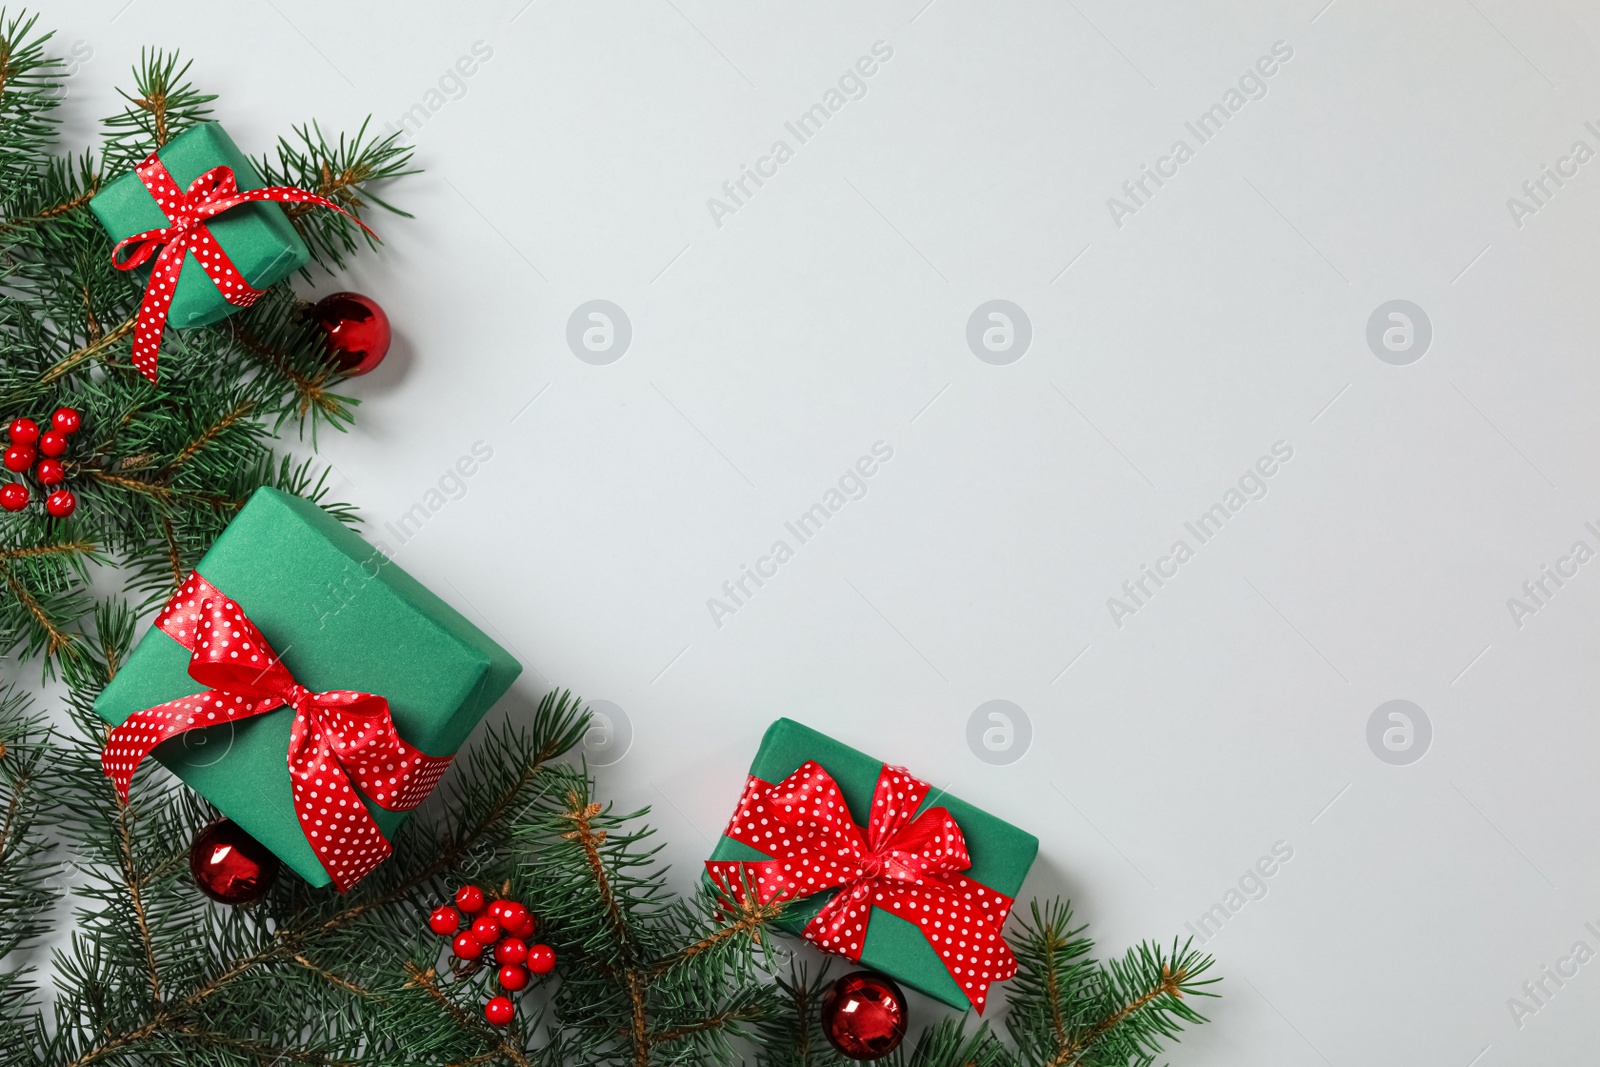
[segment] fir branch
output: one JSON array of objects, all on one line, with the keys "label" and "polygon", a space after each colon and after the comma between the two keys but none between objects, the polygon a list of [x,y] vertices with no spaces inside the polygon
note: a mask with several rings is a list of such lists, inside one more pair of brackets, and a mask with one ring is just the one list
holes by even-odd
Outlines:
[{"label": "fir branch", "polygon": [[137,317],[129,317],[108,332],[101,335],[87,344],[69,353],[43,373],[39,380],[40,386],[49,386],[75,370],[85,361],[106,355],[111,347],[134,332],[137,322]]}]

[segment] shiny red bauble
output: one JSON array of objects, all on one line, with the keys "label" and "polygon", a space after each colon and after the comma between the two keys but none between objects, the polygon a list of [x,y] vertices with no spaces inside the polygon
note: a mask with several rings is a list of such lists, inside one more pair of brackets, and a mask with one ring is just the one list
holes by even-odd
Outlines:
[{"label": "shiny red bauble", "polygon": [[844,976],[829,986],[820,1004],[820,1020],[825,1037],[839,1053],[854,1060],[873,1060],[888,1055],[901,1043],[907,1028],[906,1002],[898,986],[886,976],[870,971],[856,971]]},{"label": "shiny red bauble", "polygon": [[482,944],[486,946],[492,944],[500,938],[502,932],[498,921],[488,915],[484,915],[475,920],[471,928],[472,935]]},{"label": "shiny red bauble", "polygon": [[41,435],[38,442],[39,451],[46,455],[54,457],[62,455],[68,450],[68,441],[65,433],[59,430],[48,430]]},{"label": "shiny red bauble", "polygon": [[361,294],[350,292],[338,292],[323,298],[309,310],[308,315],[322,330],[330,362],[342,373],[353,376],[368,373],[379,365],[390,347],[391,329],[387,315],[376,302]]},{"label": "shiny red bauble", "polygon": [[59,484],[65,479],[65,467],[61,460],[46,457],[37,464],[36,475],[40,483],[46,486],[51,486]]},{"label": "shiny red bauble", "polygon": [[529,981],[529,972],[522,967],[511,963],[499,968],[497,979],[501,987],[512,992],[519,991],[526,987]]},{"label": "shiny red bauble", "polygon": [[510,1023],[514,1015],[514,1006],[509,998],[502,996],[496,996],[487,1002],[484,1009],[485,1019],[494,1026],[504,1026]]},{"label": "shiny red bauble", "polygon": [[556,967],[556,957],[554,951],[548,945],[538,944],[528,948],[526,958],[526,966],[533,974],[542,976],[548,974]]},{"label": "shiny red bauble", "polygon": [[54,412],[51,419],[52,427],[64,434],[70,435],[78,431],[81,425],[81,417],[78,411],[69,407],[61,407]]},{"label": "shiny red bauble", "polygon": [[75,510],[77,505],[76,497],[70,490],[58,489],[51,493],[46,499],[46,511],[54,518],[66,518],[71,516]]},{"label": "shiny red bauble", "polygon": [[522,941],[513,937],[509,937],[496,944],[494,952],[496,961],[502,964],[521,964],[528,956],[528,946]]},{"label": "shiny red bauble", "polygon": [[484,893],[479,887],[472,885],[466,885],[457,890],[454,898],[456,906],[462,911],[470,915],[480,911],[484,905]]},{"label": "shiny red bauble", "polygon": [[430,929],[436,934],[443,936],[453,935],[459,928],[461,920],[460,913],[454,908],[446,905],[435,909],[430,915],[429,920]]},{"label": "shiny red bauble", "polygon": [[195,883],[205,895],[222,904],[237,905],[254,901],[265,895],[277,875],[280,865],[279,859],[230,820],[223,818],[206,825],[196,836],[190,849],[190,867]]},{"label": "shiny red bauble", "polygon": [[19,473],[27,471],[33,464],[36,457],[35,449],[31,445],[13,444],[4,451],[3,464],[7,470]]},{"label": "shiny red bauble", "polygon": [[9,440],[15,444],[30,445],[37,441],[40,431],[38,424],[28,418],[18,418],[11,422],[8,432]]},{"label": "shiny red bauble", "polygon": [[30,497],[27,487],[20,483],[13,482],[0,486],[0,507],[12,512],[20,511],[28,505]]},{"label": "shiny red bauble", "polygon": [[459,933],[452,941],[452,951],[457,957],[463,959],[475,959],[482,953],[484,946],[469,930]]}]

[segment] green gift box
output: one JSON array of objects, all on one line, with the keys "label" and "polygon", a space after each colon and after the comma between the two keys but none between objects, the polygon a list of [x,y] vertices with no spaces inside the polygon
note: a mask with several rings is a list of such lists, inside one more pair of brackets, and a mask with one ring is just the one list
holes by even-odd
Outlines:
[{"label": "green gift box", "polygon": [[[387,698],[398,735],[430,756],[451,756],[522,669],[517,661],[465,618],[314,503],[267,487],[258,489],[195,569],[241,608],[301,685],[313,691],[354,690]],[[263,714],[180,734],[155,748],[155,757],[314,886],[331,880],[308,842],[293,805],[287,755],[294,712],[287,705]],[[95,711],[114,727],[135,713],[206,689],[188,674],[190,651],[162,630],[152,627],[95,702]],[[387,810],[362,797],[381,831],[390,838],[409,813]]]},{"label": "green gift box", "polygon": [[[814,761],[833,777],[856,825],[864,829],[884,762],[785,717],[767,729],[748,774],[768,784],[779,784],[808,761]],[[934,807],[945,807],[961,830],[972,866],[960,873],[1014,900],[1038,852],[1038,838],[972,805],[932,788],[918,809],[918,814]],[[918,926],[880,907],[873,907],[859,961],[955,1008],[969,1008],[968,998]],[[796,899],[773,925],[786,932],[798,936],[838,890],[830,890]],[[773,858],[724,834],[713,849],[711,861],[758,862]]]},{"label": "green gift box", "polygon": [[[257,201],[242,204],[206,221],[206,226],[248,283],[264,290],[302,268],[310,259],[309,250],[282,209],[274,202]],[[179,187],[186,190],[195,178],[221,164],[232,168],[239,190],[250,191],[267,186],[255,167],[217,122],[206,122],[185,130],[156,153]],[[116,178],[90,200],[90,207],[114,241],[171,224],[135,171]],[[227,301],[202,268],[193,251],[187,252],[166,320],[173,327],[192,327],[212,324],[241,309]],[[147,283],[153,263],[136,269],[142,285]]]}]

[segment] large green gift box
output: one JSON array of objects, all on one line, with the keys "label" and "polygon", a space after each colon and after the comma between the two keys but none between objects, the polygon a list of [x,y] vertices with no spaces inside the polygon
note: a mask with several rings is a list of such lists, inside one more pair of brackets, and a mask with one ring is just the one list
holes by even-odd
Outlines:
[{"label": "large green gift box", "polygon": [[[289,276],[309,262],[309,250],[278,203],[257,201],[241,204],[206,221],[206,226],[247,282],[257,289],[265,289]],[[185,130],[156,153],[179,187],[186,190],[195,178],[221,164],[232,168],[240,191],[260,189],[267,185],[255,167],[217,122],[206,122]],[[115,179],[90,200],[90,207],[114,242],[142,232],[168,227],[171,223],[136,173],[131,171]],[[225,299],[191,250],[186,255],[166,320],[173,327],[193,327],[214,323],[240,309]],[[147,283],[154,261],[137,270],[141,286]]]},{"label": "large green gift box", "polygon": [[[353,690],[386,697],[400,737],[431,756],[451,756],[522,669],[516,660],[450,606],[312,502],[266,487],[258,489],[197,565],[200,575],[239,604],[299,683],[312,691]],[[331,882],[308,842],[293,807],[287,754],[294,711],[286,706],[260,715],[175,736],[155,749],[154,756],[314,886]],[[136,712],[205,690],[188,673],[190,651],[153,626],[94,704],[97,714],[115,726]],[[362,798],[385,837],[391,837],[409,813],[385,809]]]},{"label": "large green gift box", "polygon": [[[815,761],[834,779],[856,825],[865,829],[883,762],[788,718],[776,720],[766,731],[748,774],[770,785],[782,782],[808,761]],[[937,789],[931,789],[918,809],[918,814],[936,806],[947,809],[961,830],[972,866],[960,873],[1014,900],[1038,852],[1038,838],[997,817]],[[873,907],[860,959],[862,965],[881,971],[955,1008],[969,1008],[969,999],[916,925],[880,907]],[[774,925],[797,936],[832,897],[834,890],[796,899]],[[711,861],[759,862],[772,857],[724,834],[713,849]]]}]

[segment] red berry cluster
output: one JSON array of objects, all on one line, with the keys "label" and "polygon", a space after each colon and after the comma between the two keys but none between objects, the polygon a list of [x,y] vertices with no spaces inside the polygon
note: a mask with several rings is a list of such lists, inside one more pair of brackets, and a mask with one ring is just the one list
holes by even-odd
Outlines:
[{"label": "red berry cluster", "polygon": [[[468,885],[460,888],[455,895],[455,906],[442,905],[430,914],[429,925],[434,933],[448,937],[453,935],[452,952],[461,960],[483,962],[483,953],[492,947],[492,960],[499,965],[496,977],[500,988],[514,993],[525,988],[530,981],[529,972],[540,977],[554,970],[556,960],[554,950],[545,944],[530,943],[537,929],[537,921],[521,903],[507,899],[491,901],[485,911],[485,895],[479,887]],[[509,1025],[514,1013],[513,1003],[507,996],[497,995],[487,1002],[484,1009],[486,1019],[495,1026]],[[470,925],[461,930],[464,912]]]},{"label": "red berry cluster", "polygon": [[[4,451],[3,464],[8,471],[21,474],[34,467],[34,477],[44,489],[60,485],[67,473],[60,457],[68,450],[68,436],[77,432],[81,424],[79,411],[61,406],[51,416],[51,429],[41,432],[40,426],[29,418],[19,418],[10,423],[8,434],[10,444]],[[12,512],[20,511],[30,503],[30,493],[26,483],[15,481],[0,486],[0,507]],[[74,512],[77,502],[71,490],[57,488],[50,492],[44,501],[48,514],[57,518],[66,518]]]}]

